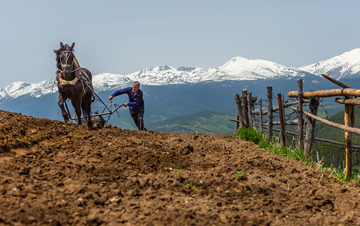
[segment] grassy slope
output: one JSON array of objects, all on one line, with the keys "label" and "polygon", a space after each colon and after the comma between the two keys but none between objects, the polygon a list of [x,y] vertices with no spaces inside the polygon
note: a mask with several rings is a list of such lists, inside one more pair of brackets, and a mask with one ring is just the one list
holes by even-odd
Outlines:
[{"label": "grassy slope", "polygon": [[160,122],[156,122],[146,125],[147,129],[159,132],[161,131],[163,132],[186,133],[196,133],[196,132],[204,134],[233,134],[234,128],[234,122],[229,121],[229,118],[234,118],[235,112],[231,110],[220,113],[206,110],[193,114],[179,116],[165,120]]}]

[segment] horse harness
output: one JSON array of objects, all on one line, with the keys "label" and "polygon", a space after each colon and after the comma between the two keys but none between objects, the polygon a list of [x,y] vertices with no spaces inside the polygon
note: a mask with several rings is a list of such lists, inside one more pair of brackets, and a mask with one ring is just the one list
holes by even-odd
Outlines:
[{"label": "horse harness", "polygon": [[[84,84],[85,84],[89,87],[91,91],[93,91],[89,84],[88,84],[90,81],[89,77],[85,71],[81,68],[75,56],[74,56],[72,51],[65,51],[67,50],[60,52],[60,59],[65,56],[66,61],[64,62],[68,62],[67,61],[72,54],[73,56],[73,63],[70,65],[66,64],[62,64],[61,59],[60,62],[60,66],[59,71],[53,84],[54,85],[56,81],[62,86],[75,86],[79,80],[81,81],[83,90],[83,97],[86,93],[86,92]],[[61,74],[63,74],[65,69],[69,67],[72,67],[70,68],[71,70],[74,66],[75,63],[76,69],[72,70],[70,73],[76,72],[76,71],[80,70],[80,74],[75,76],[74,80],[69,81],[62,79]]]}]

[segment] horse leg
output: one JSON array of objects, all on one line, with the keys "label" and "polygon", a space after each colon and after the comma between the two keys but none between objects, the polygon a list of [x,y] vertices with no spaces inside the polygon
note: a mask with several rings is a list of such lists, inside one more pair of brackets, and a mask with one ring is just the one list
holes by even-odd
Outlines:
[{"label": "horse leg", "polygon": [[59,92],[59,99],[58,104],[61,110],[62,114],[63,117],[65,122],[68,123],[69,123],[69,120],[71,123],[71,120],[68,115],[64,107],[64,104],[66,100],[65,101],[63,97]]},{"label": "horse leg", "polygon": [[93,121],[92,123],[90,112],[91,114],[91,97],[90,93],[87,93],[83,99],[82,102],[82,106],[83,114],[87,121],[88,128],[91,129],[93,128]]},{"label": "horse leg", "polygon": [[71,99],[72,104],[75,110],[76,116],[77,114],[77,119],[78,125],[82,125],[81,114],[81,98],[75,98],[77,99],[73,98],[75,99]]}]

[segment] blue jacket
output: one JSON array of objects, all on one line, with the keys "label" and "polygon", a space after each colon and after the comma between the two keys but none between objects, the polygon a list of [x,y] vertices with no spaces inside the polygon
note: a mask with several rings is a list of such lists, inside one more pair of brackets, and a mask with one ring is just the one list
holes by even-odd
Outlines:
[{"label": "blue jacket", "polygon": [[134,93],[132,89],[132,87],[126,87],[128,88],[121,89],[117,91],[114,92],[111,96],[115,97],[116,96],[124,94],[128,94],[129,100],[128,105],[130,110],[139,110],[144,109],[144,103],[143,96],[143,92],[139,89],[136,95],[134,95]]}]

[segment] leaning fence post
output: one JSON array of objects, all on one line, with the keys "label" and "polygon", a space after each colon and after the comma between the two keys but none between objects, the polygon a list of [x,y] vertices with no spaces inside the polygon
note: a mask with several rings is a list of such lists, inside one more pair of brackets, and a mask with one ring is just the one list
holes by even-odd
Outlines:
[{"label": "leaning fence post", "polygon": [[239,117],[239,124],[240,128],[243,127],[243,117],[242,108],[242,104],[241,99],[237,93],[235,96],[235,98],[237,105],[237,110]]},{"label": "leaning fence post", "polygon": [[243,111],[244,127],[247,128],[249,127],[249,120],[248,113],[247,96],[247,91],[248,90],[244,89],[242,91],[242,103]]},{"label": "leaning fence post", "polygon": [[[304,151],[304,156],[305,160],[309,158],[311,156],[311,152],[315,134],[314,135],[315,124],[316,120],[309,116],[308,121],[306,128],[305,142]],[[319,98],[311,98],[310,101],[309,109],[309,113],[314,114],[312,115],[317,115],[318,108],[319,104]]]},{"label": "leaning fence post", "polygon": [[237,122],[235,122],[235,129],[234,134],[236,134],[239,128],[240,117],[240,113],[239,108],[240,108],[238,99],[237,98],[237,94],[235,94],[237,93],[233,94],[235,101],[237,109],[237,113],[236,118]]},{"label": "leaning fence post", "polygon": [[252,106],[251,106],[252,104],[251,99],[252,95],[251,91],[250,93],[247,93],[248,106],[249,118],[249,123],[250,127],[254,127],[253,124],[253,120],[251,110],[252,112]]},{"label": "leaning fence post", "polygon": [[[350,132],[346,132],[345,130],[346,150],[346,163],[345,180],[347,181],[351,178],[352,170],[352,133]],[[345,126],[353,127],[354,125],[354,105],[349,104],[345,104],[345,111],[344,118]],[[346,95],[345,99],[353,99],[353,97],[347,97]]]},{"label": "leaning fence post", "polygon": [[263,121],[262,106],[262,99],[259,100],[259,104],[260,118],[260,125],[259,123],[260,127],[259,127],[261,134],[263,131]]},{"label": "leaning fence post", "polygon": [[268,129],[267,138],[269,144],[272,138],[272,126],[273,114],[272,97],[272,86],[267,86],[267,90],[268,106],[267,124]]},{"label": "leaning fence post", "polygon": [[302,96],[303,90],[303,81],[302,79],[298,79],[297,81],[298,91],[298,97],[297,95],[298,103],[297,113],[298,119],[298,145],[299,149],[303,149],[304,148],[303,137],[303,112],[302,114],[303,106]]},{"label": "leaning fence post", "polygon": [[286,146],[285,133],[285,127],[284,123],[285,123],[283,119],[284,119],[284,112],[283,112],[284,110],[282,101],[282,97],[281,94],[278,94],[278,98],[279,112],[280,122],[281,134],[282,146],[284,147]]}]

